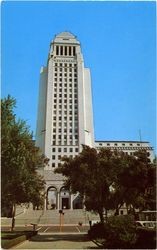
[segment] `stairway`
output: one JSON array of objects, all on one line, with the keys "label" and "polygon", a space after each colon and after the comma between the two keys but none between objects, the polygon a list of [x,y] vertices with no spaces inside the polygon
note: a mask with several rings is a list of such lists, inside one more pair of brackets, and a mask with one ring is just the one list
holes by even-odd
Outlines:
[{"label": "stairway", "polygon": [[[16,217],[16,224],[18,225],[22,225],[22,224],[26,225],[28,224],[35,223],[39,225],[46,225],[59,224],[60,222],[60,215],[58,210],[44,210],[46,211],[40,210],[36,210],[28,209],[24,212],[26,213],[22,213],[17,216]],[[82,209],[68,210],[68,209],[63,211],[64,213],[64,215],[62,217],[64,221],[64,224],[77,224],[80,222],[83,224],[89,224],[89,220],[94,220],[98,221],[99,220],[99,216],[94,214],[90,212],[87,212]]]}]

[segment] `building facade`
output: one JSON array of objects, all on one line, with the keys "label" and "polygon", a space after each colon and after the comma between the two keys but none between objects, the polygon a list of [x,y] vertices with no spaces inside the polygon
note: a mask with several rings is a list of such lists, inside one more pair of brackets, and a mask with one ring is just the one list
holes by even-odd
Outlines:
[{"label": "building facade", "polygon": [[[60,163],[61,156],[69,156],[73,157],[79,153],[82,148],[82,144],[94,147],[94,134],[93,119],[92,102],[91,85],[90,70],[84,67],[84,60],[81,51],[80,43],[74,35],[68,32],[62,32],[56,36],[50,45],[50,49],[48,57],[47,66],[41,68],[40,77],[39,97],[36,139],[36,144],[41,150],[44,155],[49,158],[49,162],[43,170],[39,170],[46,180],[47,190],[47,195],[52,197],[48,199],[46,207],[51,207],[50,203],[58,209],[63,207],[72,208],[74,201],[73,195],[63,186],[63,177],[60,175],[54,174],[54,170]],[[75,206],[79,206],[78,201]]]},{"label": "building facade", "polygon": [[40,174],[43,175],[46,182],[45,209],[65,209],[82,208],[82,203],[80,199],[79,194],[75,195],[64,187],[64,177],[59,174],[54,174],[54,169],[59,166],[61,157],[66,156],[75,157],[82,149],[82,145],[86,145],[97,148],[104,147],[121,150],[129,154],[134,154],[134,152],[142,148],[149,151],[151,161],[153,158],[153,151],[148,142],[130,141],[94,141],[94,132],[93,119],[92,102],[91,83],[90,70],[84,66],[84,61],[81,49],[80,43],[74,35],[68,32],[63,32],[55,36],[54,40],[51,42],[48,57],[47,66],[41,68],[40,75],[39,97],[36,136],[36,145],[40,148],[42,152],[49,160],[45,167],[39,170]]},{"label": "building facade", "polygon": [[139,150],[146,150],[149,154],[149,158],[151,162],[153,161],[154,157],[153,147],[151,147],[149,142],[145,141],[95,141],[95,148],[97,148],[97,149],[102,147],[111,149],[112,150],[117,150],[122,151],[126,154],[130,155],[134,155],[135,152]]}]

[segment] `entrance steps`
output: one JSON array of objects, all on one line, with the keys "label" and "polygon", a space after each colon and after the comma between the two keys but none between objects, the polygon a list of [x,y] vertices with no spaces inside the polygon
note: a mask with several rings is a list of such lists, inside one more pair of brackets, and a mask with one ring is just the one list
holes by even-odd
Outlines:
[{"label": "entrance steps", "polygon": [[[38,210],[26,209],[26,211],[25,212],[18,215],[16,217],[15,221],[16,225],[29,225],[33,223],[40,225],[46,225],[55,224],[59,224],[60,222],[60,215],[58,210]],[[89,220],[92,220],[99,221],[99,216],[93,213],[85,211],[86,210],[81,209],[69,210],[71,209],[66,209],[62,212],[64,212],[64,215],[62,215],[62,222],[65,224],[75,224],[82,223],[83,225],[88,224],[89,224]]]}]

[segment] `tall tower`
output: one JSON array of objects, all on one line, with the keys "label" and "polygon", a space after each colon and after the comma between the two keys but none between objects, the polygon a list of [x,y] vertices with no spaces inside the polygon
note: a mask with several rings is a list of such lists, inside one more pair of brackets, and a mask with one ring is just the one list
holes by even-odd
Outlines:
[{"label": "tall tower", "polygon": [[55,36],[50,45],[50,49],[48,57],[47,67],[42,67],[40,74],[39,100],[38,107],[38,112],[36,136],[36,146],[40,147],[41,150],[45,156],[49,158],[49,163],[43,171],[46,180],[48,175],[51,179],[55,178],[52,175],[54,168],[60,164],[60,158],[65,155],[68,156],[75,156],[82,150],[82,144],[94,147],[94,134],[93,121],[92,100],[91,85],[90,70],[84,67],[84,62],[81,50],[80,43],[74,35],[68,32],[63,32]]}]

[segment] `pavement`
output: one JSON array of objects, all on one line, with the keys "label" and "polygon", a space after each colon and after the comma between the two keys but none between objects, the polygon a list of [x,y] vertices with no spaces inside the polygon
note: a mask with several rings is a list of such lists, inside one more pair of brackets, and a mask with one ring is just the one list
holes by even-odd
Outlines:
[{"label": "pavement", "polygon": [[[58,225],[43,225],[45,226],[40,225],[36,227],[36,229],[38,232],[39,233],[61,233],[59,232],[66,233],[87,233],[89,228],[89,226],[85,225],[84,226],[74,225],[65,225],[60,228],[60,226]],[[29,225],[25,225],[21,226],[21,225],[19,226],[15,226],[15,231],[31,231],[33,230],[33,226]],[[1,230],[4,231],[10,231],[10,226],[2,226]]]},{"label": "pavement", "polygon": [[83,233],[73,233],[69,234],[61,233],[56,234],[48,233],[40,233],[35,236],[34,235],[31,239],[17,245],[16,247],[12,248],[13,249],[59,249],[98,249],[97,245],[93,242],[90,240],[88,238],[87,234]]}]

